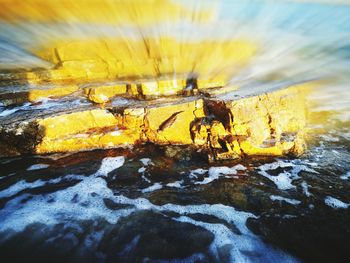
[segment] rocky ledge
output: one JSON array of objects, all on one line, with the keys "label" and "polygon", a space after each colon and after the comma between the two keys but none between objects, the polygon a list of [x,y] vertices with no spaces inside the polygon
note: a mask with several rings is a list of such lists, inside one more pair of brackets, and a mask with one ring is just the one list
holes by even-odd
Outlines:
[{"label": "rocky ledge", "polygon": [[12,156],[24,154],[41,154],[57,152],[80,151],[99,148],[109,148],[147,143],[166,145],[192,145],[195,150],[207,155],[210,161],[241,158],[253,155],[276,156],[302,154],[305,148],[305,136],[306,114],[304,89],[311,84],[305,83],[287,87],[267,93],[242,97],[235,96],[236,86],[217,87],[217,82],[202,89],[195,79],[185,81],[164,80],[145,80],[141,82],[64,85],[41,86],[37,89],[33,88],[19,92],[1,92],[0,99],[3,105],[0,114],[0,156]]}]

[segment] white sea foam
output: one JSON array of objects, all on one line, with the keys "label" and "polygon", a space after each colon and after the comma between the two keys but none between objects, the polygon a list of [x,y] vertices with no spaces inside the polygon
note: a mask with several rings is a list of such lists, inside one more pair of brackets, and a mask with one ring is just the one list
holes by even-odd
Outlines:
[{"label": "white sea foam", "polygon": [[1,191],[0,192],[0,198],[8,197],[16,194],[21,191],[25,189],[28,189],[38,187],[45,185],[45,182],[41,180],[37,180],[37,181],[31,183],[27,183],[25,180],[21,180],[15,184]]},{"label": "white sea foam", "polygon": [[39,222],[44,224],[51,225],[61,222],[65,222],[70,219],[81,220],[95,219],[99,217],[104,218],[111,223],[116,223],[120,216],[129,214],[121,212],[117,214],[106,208],[103,202],[103,197],[113,198],[113,192],[106,186],[106,181],[98,177],[90,176],[73,186],[45,195],[33,196],[31,200],[24,204],[20,203],[29,195],[23,195],[10,200],[0,212],[0,218],[2,218],[2,223],[0,227],[0,231],[7,229],[12,229],[16,231],[22,231],[28,225]]},{"label": "white sea foam", "polygon": [[144,173],[146,170],[146,168],[144,167],[142,167],[138,169],[138,173]]},{"label": "white sea foam", "polygon": [[276,161],[271,163],[267,163],[260,166],[259,165],[259,169],[266,171],[267,170],[274,170],[278,168],[282,168],[291,167],[293,166],[293,164],[285,161],[279,160]]},{"label": "white sea foam", "polygon": [[273,195],[271,195],[270,198],[273,201],[279,201],[283,202],[281,201],[294,205],[298,205],[302,202],[301,201],[294,199],[287,198],[279,196]]},{"label": "white sea foam", "polygon": [[68,175],[61,177],[44,181],[42,180],[37,180],[32,182],[28,182],[24,180],[21,180],[17,182],[9,187],[1,191],[0,192],[0,198],[9,197],[14,195],[26,189],[30,189],[40,187],[49,184],[54,184],[60,182],[64,180],[69,180],[73,179],[77,180],[81,180],[85,177],[84,176],[76,175]]},{"label": "white sea foam", "polygon": [[330,196],[327,196],[325,199],[325,204],[335,209],[347,209],[350,205],[349,203],[346,203],[340,200]]},{"label": "white sea foam", "polygon": [[154,184],[144,189],[142,189],[142,192],[145,193],[151,192],[161,189],[163,186],[159,183],[154,183]]},{"label": "white sea foam", "polygon": [[339,138],[331,135],[320,135],[320,137],[324,140],[328,142],[338,142],[339,140]]},{"label": "white sea foam", "polygon": [[153,166],[152,160],[149,158],[141,158],[140,161],[144,166],[147,166],[152,164]]},{"label": "white sea foam", "polygon": [[[295,259],[287,255],[280,251],[274,249],[265,244],[259,239],[255,236],[248,232],[247,232],[242,235],[238,235],[234,233],[229,229],[225,226],[220,224],[214,224],[197,221],[185,216],[183,216],[177,219],[179,221],[193,224],[204,228],[214,234],[214,240],[210,247],[211,252],[217,257],[217,260],[219,260],[219,249],[225,246],[230,246],[229,254],[231,262],[250,262],[254,261],[261,262],[297,262]],[[254,260],[248,255],[250,254],[254,254]]]},{"label": "white sea foam", "polygon": [[170,183],[166,184],[167,187],[177,188],[181,188],[184,186],[182,186],[184,182],[183,180],[179,180],[181,181],[177,181]]},{"label": "white sea foam", "polygon": [[342,136],[344,139],[349,140],[350,140],[350,132],[344,132],[346,133],[341,133],[340,136]]},{"label": "white sea foam", "polygon": [[[219,204],[209,205],[210,204],[184,206],[172,204],[168,204],[161,206],[154,205],[144,198],[130,199],[121,195],[115,196],[112,191],[108,188],[104,179],[95,176],[85,177],[80,183],[71,187],[43,196],[36,196],[29,200],[24,204],[20,203],[26,196],[19,197],[12,200],[7,203],[3,210],[0,210],[0,216],[3,220],[0,230],[12,229],[16,231],[21,231],[26,226],[32,223],[40,222],[48,225],[66,222],[71,222],[72,219],[77,220],[83,220],[94,219],[101,217],[114,224],[123,216],[127,216],[134,211],[142,209],[151,209],[161,211],[172,211],[183,215],[175,220],[194,224],[203,227],[214,234],[215,238],[210,247],[214,255],[217,255],[220,248],[225,245],[231,245],[230,252],[231,260],[249,261],[249,251],[253,252],[258,255],[260,261],[293,262],[293,259],[281,252],[270,247],[265,244],[246,227],[246,222],[248,218],[257,218],[253,214],[236,210],[231,207]],[[236,226],[242,234],[233,233],[227,226],[221,224],[207,223],[190,219],[188,215],[198,213],[212,215]],[[110,198],[116,203],[133,205],[135,208],[130,208],[118,210],[111,210],[105,207],[103,202],[103,198]],[[86,246],[97,245],[101,239],[102,233],[95,238],[95,233],[93,236],[85,239]],[[55,201],[48,202],[50,199]]]},{"label": "white sea foam", "polygon": [[124,156],[118,156],[116,157],[107,157],[102,160],[102,163],[99,169],[96,173],[96,175],[106,175],[112,171],[120,167],[124,164],[125,160]]},{"label": "white sea foam", "polygon": [[142,174],[141,178],[146,181],[146,182],[151,183],[151,180],[149,179],[142,173]]},{"label": "white sea foam", "polygon": [[0,113],[0,117],[5,117],[14,113],[18,111],[19,110],[21,109],[18,107],[15,108],[11,109],[6,109],[1,112]]},{"label": "white sea foam", "polygon": [[140,167],[137,172],[142,174],[142,179],[149,183],[151,183],[151,181],[145,176],[145,172],[146,172],[148,166],[150,165],[154,165],[150,158],[143,158],[139,160],[143,165],[143,167]]},{"label": "white sea foam", "polygon": [[265,171],[260,171],[259,173],[265,177],[269,179],[274,182],[278,189],[282,190],[286,190],[291,189],[296,187],[292,184],[292,182],[291,173],[285,172],[281,173],[276,176],[271,175],[269,174]]},{"label": "white sea foam", "polygon": [[195,184],[206,184],[210,183],[215,180],[223,176],[232,175],[236,175],[238,170],[245,170],[246,168],[242,165],[239,164],[235,166],[230,168],[230,167],[223,166],[221,167],[210,167],[208,171],[208,177],[204,178],[204,180],[202,181],[195,182]]},{"label": "white sea foam", "polygon": [[302,189],[304,194],[308,197],[310,197],[312,195],[309,191],[309,187],[307,183],[306,183],[304,180],[301,184]]},{"label": "white sea foam", "polygon": [[244,165],[240,164],[238,164],[233,167],[233,168],[238,171],[243,171],[247,169]]},{"label": "white sea foam", "polygon": [[[258,173],[265,177],[274,182],[278,189],[283,190],[287,190],[295,188],[295,185],[292,184],[293,180],[300,178],[299,173],[302,171],[314,173],[319,173],[311,168],[310,168],[303,164],[301,164],[299,160],[297,160],[290,162],[279,160],[272,163],[265,164],[258,167]],[[272,175],[267,172],[278,168],[291,168],[289,172],[285,171],[282,172],[277,175]]]},{"label": "white sea foam", "polygon": [[[17,232],[21,231],[27,226],[33,223],[42,223],[48,225],[54,225],[60,223],[72,225],[76,222],[101,218],[112,224],[116,224],[121,217],[125,217],[138,210],[151,209],[157,211],[170,211],[179,213],[181,217],[173,219],[182,222],[186,222],[203,227],[215,235],[214,241],[210,246],[213,255],[218,256],[219,249],[226,245],[230,245],[229,252],[232,261],[248,262],[252,259],[250,255],[254,252],[254,259],[263,262],[291,262],[296,261],[282,252],[270,247],[264,243],[247,228],[246,224],[247,218],[256,218],[255,214],[236,210],[232,207],[220,204],[185,205],[169,204],[158,206],[143,198],[131,199],[121,195],[115,195],[112,190],[107,187],[106,179],[93,175],[80,177],[71,175],[71,179],[78,178],[82,181],[74,185],[48,194],[32,195],[31,199],[25,200],[31,195],[23,194],[8,201],[0,212],[1,219],[0,232],[11,229]],[[214,216],[237,227],[241,234],[235,233],[225,225],[220,223],[209,223],[191,219],[189,215],[198,213]],[[109,157],[103,160],[99,171],[95,174],[104,175],[123,165],[125,158]],[[99,245],[103,233],[92,232],[83,242],[86,247]],[[116,210],[108,209],[103,201],[106,197],[117,204],[127,204],[133,206]],[[238,169],[227,168],[213,169],[213,173],[233,173]],[[163,185],[156,183],[147,189],[152,191],[158,189]],[[70,239],[74,243],[75,238],[71,235]],[[33,182],[30,188],[37,184]]]},{"label": "white sea foam", "polygon": [[192,170],[189,175],[190,178],[198,178],[198,175],[202,175],[206,173],[207,171],[208,173],[208,170],[200,168],[194,170]]},{"label": "white sea foam", "polygon": [[48,168],[50,166],[47,164],[35,164],[27,168],[27,171],[37,170],[44,169]]},{"label": "white sea foam", "polygon": [[345,180],[346,180],[350,179],[350,171],[348,172],[344,175],[340,176],[340,179]]}]

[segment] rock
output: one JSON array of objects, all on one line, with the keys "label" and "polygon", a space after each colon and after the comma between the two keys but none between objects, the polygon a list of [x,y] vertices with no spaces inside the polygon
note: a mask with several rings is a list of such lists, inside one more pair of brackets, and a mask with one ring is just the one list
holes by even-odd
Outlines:
[{"label": "rock", "polygon": [[116,85],[102,86],[85,88],[84,91],[89,100],[90,100],[96,103],[104,103],[108,101],[109,99],[118,95],[125,95],[127,92],[127,88],[126,84],[118,84]]},{"label": "rock", "polygon": [[91,129],[105,128],[115,126],[117,122],[114,116],[109,111],[96,109],[92,110],[79,112],[67,114],[63,114],[58,116],[41,119],[36,120],[38,124],[45,132],[45,139],[55,139],[66,136],[79,133],[88,131]]},{"label": "rock", "polygon": [[34,122],[26,123],[28,122],[23,122],[18,124],[15,128],[11,128],[1,127],[0,130],[0,156],[14,156],[18,155],[31,153],[35,152],[36,146],[41,142],[44,135],[38,124]]},{"label": "rock", "polygon": [[[231,158],[235,156],[254,155],[265,155],[278,156],[288,154],[300,155],[305,149],[304,132],[306,123],[305,102],[300,87],[296,86],[266,94],[232,101],[227,101],[215,99],[210,99],[205,102],[209,113],[222,123],[221,127],[216,120],[209,125],[205,124],[211,135],[209,139],[210,147],[214,149],[212,159],[214,160]],[[286,134],[293,134],[292,140],[286,140]]]},{"label": "rock", "polygon": [[191,100],[193,101],[176,103],[168,105],[164,105],[146,108],[145,121],[145,132],[146,140],[152,142],[162,144],[192,144],[192,140],[190,130],[191,123],[197,118],[204,117],[203,102],[202,100]]},{"label": "rock", "polygon": [[52,87],[41,89],[31,89],[27,91],[21,92],[12,92],[0,94],[0,101],[6,106],[17,104],[21,104],[27,102],[34,102],[48,98],[58,98],[66,96],[78,91],[80,89],[78,85],[56,85]]},{"label": "rock", "polygon": [[344,258],[350,257],[350,252],[347,245],[350,240],[349,236],[350,232],[348,225],[349,219],[349,213],[345,211],[324,210],[317,207],[314,211],[306,213],[290,218],[284,218],[278,215],[266,216],[262,216],[258,219],[248,219],[247,226],[256,234],[262,237],[264,241],[269,243],[274,246],[277,246],[294,255],[304,262],[342,262]]},{"label": "rock", "polygon": [[[206,89],[226,86],[228,81],[237,70],[248,63],[257,51],[257,43],[246,39],[203,41],[199,42],[168,37],[144,37],[144,39],[98,38],[92,38],[72,41],[52,40],[55,44],[39,45],[31,52],[44,60],[49,62],[53,65],[52,69],[36,69],[31,71],[17,72],[0,75],[1,81],[21,80],[26,83],[36,84],[45,83],[79,83],[88,81],[123,80],[139,84],[141,91],[145,96],[175,95],[186,87],[186,79],[194,76],[198,76],[197,89]],[[220,73],[213,73],[213,64]]]},{"label": "rock", "polygon": [[132,262],[137,262],[145,258],[154,259],[152,260],[161,259],[167,260],[176,258],[179,259],[190,256],[195,253],[206,252],[214,237],[212,233],[200,227],[187,223],[181,223],[159,213],[151,211],[138,211],[120,220],[114,229],[109,233],[103,237],[100,247],[101,251],[107,254],[107,261],[111,260],[115,261]]},{"label": "rock", "polygon": [[[159,99],[129,103],[121,106],[112,106],[114,101],[105,105],[106,109],[97,109],[91,106],[86,110],[75,109],[75,112],[54,114],[49,111],[41,116],[36,117],[35,113],[29,114],[30,118],[23,121],[11,121],[11,117],[1,129],[0,138],[1,144],[6,145],[0,153],[5,156],[27,152],[36,153],[44,153],[74,151],[99,148],[109,148],[124,145],[132,145],[147,142],[164,145],[192,145],[197,149],[201,149],[208,153],[210,161],[240,158],[247,156],[260,155],[279,156],[289,154],[299,155],[304,151],[305,147],[304,135],[305,131],[306,119],[304,97],[298,86],[265,94],[236,100],[228,100],[222,99],[218,96],[208,98],[203,96],[177,97],[164,100]],[[125,84],[109,86],[88,87],[84,91],[92,101],[99,102],[100,96],[106,96],[106,100],[127,93],[128,89]],[[31,138],[28,149],[19,149],[24,145],[28,145],[27,138]],[[37,129],[22,129],[29,124]],[[167,82],[163,82],[164,87],[169,87]],[[157,89],[156,94],[159,94],[159,85]]]},{"label": "rock", "polygon": [[[215,76],[215,77],[208,79],[202,77],[197,79],[196,83],[198,89],[203,90],[213,88],[224,87],[227,85],[228,81],[227,76]],[[231,85],[230,87],[232,87]],[[217,88],[216,90],[218,90]]]},{"label": "rock", "polygon": [[143,82],[139,84],[140,90],[140,95],[144,96],[146,98],[152,98],[160,96],[164,96],[175,95],[179,93],[184,89],[186,85],[186,81],[184,80],[179,79],[175,79],[173,80],[163,80],[153,81]]}]

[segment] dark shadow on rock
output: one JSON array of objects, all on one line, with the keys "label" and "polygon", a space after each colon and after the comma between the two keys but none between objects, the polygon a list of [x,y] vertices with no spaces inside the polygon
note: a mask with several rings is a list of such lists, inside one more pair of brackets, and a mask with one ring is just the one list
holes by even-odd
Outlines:
[{"label": "dark shadow on rock", "polygon": [[35,147],[42,142],[42,140],[45,134],[45,130],[36,122],[34,121],[29,123],[23,122],[19,124],[14,127],[0,127],[0,146],[1,144],[0,152],[0,156],[14,156],[24,154],[31,154],[35,153]]},{"label": "dark shadow on rock", "polygon": [[306,262],[348,262],[350,257],[350,252],[349,248],[350,240],[350,229],[349,225],[350,219],[350,214],[349,210],[336,211],[333,209],[323,207],[321,210],[308,214],[299,216],[294,218],[284,219],[280,217],[275,217],[263,216],[258,219],[248,219],[247,226],[256,234],[261,236],[267,242],[277,247],[282,249]]},{"label": "dark shadow on rock", "polygon": [[214,238],[213,234],[201,227],[186,223],[176,221],[162,214],[152,211],[138,211],[120,220],[116,226],[109,234],[105,235],[101,243],[100,248],[106,255],[107,262],[142,262],[144,258],[155,259],[165,259],[163,260],[187,258],[195,253],[206,253]]}]

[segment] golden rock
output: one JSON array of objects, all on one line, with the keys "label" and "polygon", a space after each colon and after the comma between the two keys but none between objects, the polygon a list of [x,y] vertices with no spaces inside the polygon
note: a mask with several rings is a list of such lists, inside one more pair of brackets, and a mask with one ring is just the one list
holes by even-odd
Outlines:
[{"label": "golden rock", "polygon": [[125,95],[127,92],[127,88],[126,84],[119,84],[117,85],[109,85],[111,86],[104,85],[106,86],[89,87],[85,88],[84,91],[89,100],[90,100],[96,103],[104,103],[108,101],[109,99],[118,95]]},{"label": "golden rock", "polygon": [[[0,152],[4,155],[18,154],[23,152],[42,153],[74,151],[99,148],[107,148],[148,142],[165,145],[192,145],[208,154],[210,161],[240,158],[247,156],[279,156],[287,154],[299,155],[303,153],[305,149],[306,110],[303,89],[307,88],[310,84],[303,84],[265,94],[234,100],[220,99],[220,96],[210,97],[197,96],[150,100],[119,107],[105,105],[107,109],[100,109],[82,110],[71,113],[45,117],[0,128],[0,143],[4,146]],[[108,86],[98,86],[86,88],[85,93],[90,99],[100,103],[93,96],[104,95],[107,99],[130,92],[131,85],[118,85]],[[154,90],[149,89],[149,94],[156,92],[159,96],[159,84],[155,81]],[[24,151],[21,145],[29,145],[28,150]],[[168,82],[164,87],[171,87]]]},{"label": "golden rock", "polygon": [[175,79],[173,80],[161,80],[149,82],[144,82],[140,84],[141,90],[142,95],[149,97],[165,96],[170,95],[175,95],[185,88],[186,84],[186,81],[182,80]]},{"label": "golden rock", "polygon": [[42,100],[48,98],[58,98],[66,96],[71,94],[80,90],[79,86],[75,85],[58,85],[60,86],[54,85],[56,86],[44,89],[31,89],[27,91],[21,92],[12,92],[0,94],[0,101],[6,106],[15,104],[19,104],[27,102],[34,102]]},{"label": "golden rock", "polygon": [[79,90],[79,86],[75,85],[67,85],[65,86],[60,86],[48,89],[36,90],[32,90],[28,91],[28,101],[37,101],[44,98],[58,97],[62,97],[73,93]]},{"label": "golden rock", "polygon": [[44,137],[50,139],[54,139],[86,131],[90,129],[102,128],[106,127],[115,126],[117,122],[113,114],[106,111],[107,110],[91,110],[60,115],[43,119],[38,119],[37,122],[39,126],[43,131]]},{"label": "golden rock", "polygon": [[204,117],[203,102],[202,100],[193,100],[195,101],[177,103],[175,104],[150,107],[146,109],[145,120],[145,135],[148,141],[161,144],[192,144],[192,140],[190,130],[191,123],[197,118]]},{"label": "golden rock", "polygon": [[[210,127],[210,131],[216,135],[210,140],[211,148],[222,148],[218,151],[214,151],[213,159],[228,159],[231,152],[233,157],[259,155],[263,155],[280,156],[288,153],[298,155],[304,151],[305,145],[304,133],[306,122],[306,116],[305,99],[301,90],[302,85],[253,97],[242,99],[235,101],[218,101],[214,100],[206,102],[209,112],[222,122],[226,132],[217,132],[218,127],[216,123]],[[225,134],[229,131],[229,136]],[[217,137],[218,134],[222,136]]]}]

